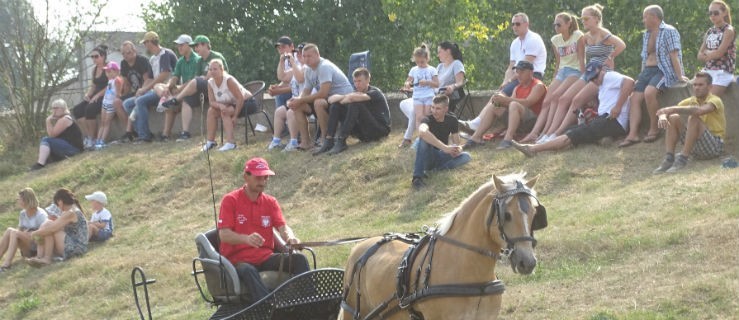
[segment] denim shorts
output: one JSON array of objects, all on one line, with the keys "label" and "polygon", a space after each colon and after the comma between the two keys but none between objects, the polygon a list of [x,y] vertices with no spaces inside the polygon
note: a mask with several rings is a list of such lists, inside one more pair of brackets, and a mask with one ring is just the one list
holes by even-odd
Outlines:
[{"label": "denim shorts", "polygon": [[564,81],[566,78],[571,77],[580,77],[581,75],[580,71],[576,69],[569,67],[563,67],[565,68],[560,68],[555,78],[555,80]]},{"label": "denim shorts", "polygon": [[[664,77],[663,71],[660,71],[658,67],[654,66],[655,67],[645,67],[639,75],[638,79],[635,85],[634,91],[643,93],[647,86],[652,86],[660,90],[664,89],[666,85],[662,81]],[[660,86],[660,81],[662,83]]]},{"label": "denim shorts", "polygon": [[98,231],[98,233],[93,235],[90,240],[92,241],[96,241],[101,242],[108,240],[112,235],[112,230],[102,229]]},{"label": "denim shorts", "polygon": [[415,98],[414,96],[413,101],[414,105],[419,105],[428,106],[432,105],[433,101],[433,97]]}]

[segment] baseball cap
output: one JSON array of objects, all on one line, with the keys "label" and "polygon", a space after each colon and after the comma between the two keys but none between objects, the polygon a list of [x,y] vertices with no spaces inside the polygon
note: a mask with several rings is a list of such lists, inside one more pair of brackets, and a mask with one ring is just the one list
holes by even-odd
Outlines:
[{"label": "baseball cap", "polygon": [[158,40],[159,40],[159,37],[157,33],[152,31],[148,31],[144,36],[143,40],[140,41],[140,43],[143,43],[147,41]]},{"label": "baseball cap", "polygon": [[584,80],[588,82],[592,80],[597,77],[602,68],[602,63],[595,61],[590,61],[586,66],[585,71],[583,77]]},{"label": "baseball cap", "polygon": [[210,43],[210,41],[208,37],[204,35],[197,35],[194,39],[193,43],[195,44],[204,43]]},{"label": "baseball cap", "polygon": [[256,157],[247,161],[245,165],[244,172],[249,173],[253,176],[271,176],[276,174],[270,169],[268,164],[266,160],[262,158]]},{"label": "baseball cap", "polygon": [[173,42],[179,45],[184,44],[192,45],[194,44],[192,39],[189,35],[185,34],[183,34],[181,35]]},{"label": "baseball cap", "polygon": [[96,191],[89,195],[86,195],[85,198],[90,201],[97,201],[105,205],[107,205],[107,197],[105,193],[101,191]]},{"label": "baseball cap", "polygon": [[120,71],[120,67],[119,64],[113,61],[111,61],[107,63],[107,64],[104,68],[104,70],[115,70]]},{"label": "baseball cap", "polygon": [[534,67],[532,63],[526,60],[521,60],[517,62],[517,63],[513,68],[514,70],[519,69],[525,69],[534,70]]},{"label": "baseball cap", "polygon": [[275,46],[276,47],[282,45],[292,45],[293,43],[293,42],[290,37],[286,36],[282,36],[276,41]]}]

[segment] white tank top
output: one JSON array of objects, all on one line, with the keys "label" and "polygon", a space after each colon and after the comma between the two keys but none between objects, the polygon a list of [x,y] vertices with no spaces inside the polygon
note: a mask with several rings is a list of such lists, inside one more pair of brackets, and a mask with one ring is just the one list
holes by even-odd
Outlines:
[{"label": "white tank top", "polygon": [[[209,85],[213,90],[214,95],[216,102],[234,105],[236,102],[236,98],[232,94],[228,87],[228,80],[232,78],[236,81],[237,80],[230,75],[224,74],[220,86],[217,85],[214,78],[209,79],[208,82]],[[245,95],[247,91],[241,84],[237,82],[240,91]]]}]

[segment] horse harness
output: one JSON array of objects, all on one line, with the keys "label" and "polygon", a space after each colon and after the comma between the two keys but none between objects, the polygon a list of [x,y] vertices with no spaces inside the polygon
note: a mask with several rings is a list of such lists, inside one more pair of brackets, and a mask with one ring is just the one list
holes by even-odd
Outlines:
[{"label": "horse harness", "polygon": [[[445,236],[434,229],[428,229],[421,233],[398,234],[390,233],[386,234],[357,260],[352,271],[350,284],[345,287],[341,304],[341,308],[352,314],[354,320],[360,320],[360,288],[356,287],[356,310],[346,302],[351,284],[358,273],[361,278],[361,270],[381,246],[392,241],[401,241],[410,245],[404,254],[397,271],[396,276],[397,281],[395,293],[386,299],[367,314],[362,320],[376,319],[384,319],[404,309],[409,312],[410,320],[424,320],[423,314],[413,309],[413,304],[422,300],[435,297],[463,297],[493,295],[503,294],[505,288],[504,284],[499,280],[482,283],[430,285],[431,268],[435,246],[439,240],[469,251],[497,260],[501,258],[501,253],[468,244]],[[532,225],[532,231],[547,227],[546,211],[529,188],[517,181],[517,188],[497,195],[490,208],[487,220],[487,228],[491,227],[494,215],[498,217],[498,226],[501,236],[508,244],[507,253],[512,252],[515,243],[521,241],[532,241],[532,245],[536,246],[536,240],[533,235],[513,238],[507,237],[503,229],[503,223],[506,211],[505,204],[508,199],[518,194],[526,194],[537,200],[538,205]],[[428,246],[415,272],[416,283],[411,293],[412,266],[419,257],[424,246]],[[399,304],[389,309],[390,302],[397,299]]]}]

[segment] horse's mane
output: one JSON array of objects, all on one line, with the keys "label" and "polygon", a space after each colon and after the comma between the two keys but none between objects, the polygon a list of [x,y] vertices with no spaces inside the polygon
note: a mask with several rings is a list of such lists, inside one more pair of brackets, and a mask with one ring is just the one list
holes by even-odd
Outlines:
[{"label": "horse's mane", "polygon": [[[438,232],[443,235],[447,233],[452,226],[455,218],[460,212],[467,212],[473,210],[483,198],[495,190],[495,187],[493,179],[491,179],[466,198],[459,206],[452,211],[446,214],[440,219],[437,221],[438,227]],[[520,172],[498,177],[502,182],[505,189],[506,190],[516,189],[518,180],[524,185],[526,181],[524,178],[527,172]],[[535,196],[537,191],[531,190]]]}]

